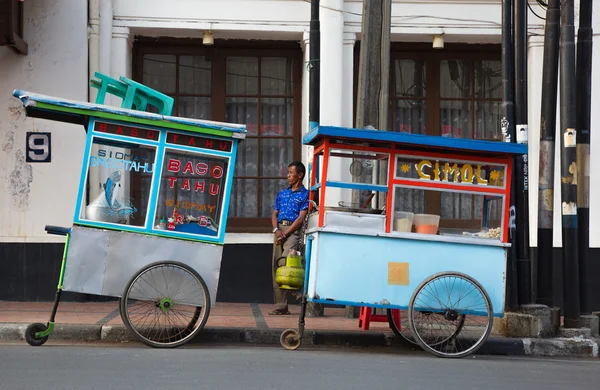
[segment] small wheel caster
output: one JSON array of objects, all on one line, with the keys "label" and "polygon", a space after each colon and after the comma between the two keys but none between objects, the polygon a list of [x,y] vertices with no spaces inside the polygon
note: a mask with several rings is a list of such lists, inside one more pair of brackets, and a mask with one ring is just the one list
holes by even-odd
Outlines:
[{"label": "small wheel caster", "polygon": [[44,344],[48,339],[48,335],[40,338],[36,337],[36,333],[43,332],[47,330],[46,324],[39,323],[35,323],[28,326],[25,332],[25,339],[29,345],[34,346],[40,346]]},{"label": "small wheel caster", "polygon": [[301,344],[301,338],[298,331],[295,329],[288,329],[281,333],[280,342],[283,347],[287,350],[296,350]]}]

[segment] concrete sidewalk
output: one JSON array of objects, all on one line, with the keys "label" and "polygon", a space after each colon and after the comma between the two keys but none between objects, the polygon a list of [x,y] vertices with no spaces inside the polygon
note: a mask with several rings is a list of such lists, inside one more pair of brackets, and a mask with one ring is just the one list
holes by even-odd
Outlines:
[{"label": "concrete sidewalk", "polygon": [[[194,342],[250,343],[279,345],[279,338],[283,329],[297,328],[300,306],[290,306],[291,315],[281,316],[271,316],[267,314],[274,307],[270,305],[239,303],[218,303],[211,310],[207,325]],[[75,342],[133,342],[134,338],[124,327],[119,313],[118,302],[87,303],[62,302],[59,306],[56,318],[56,327],[49,340],[67,340]],[[371,322],[370,330],[365,331],[358,328],[358,319],[345,318],[345,309],[326,307],[324,317],[306,318],[306,330],[302,345],[327,345],[374,346],[404,349],[411,347],[398,340],[387,323]],[[525,339],[500,337],[493,334],[477,354],[598,357],[598,341],[594,339],[572,338],[537,339]],[[0,301],[0,341],[24,341],[24,331],[29,324],[36,322],[47,323],[53,303],[14,302]]]}]

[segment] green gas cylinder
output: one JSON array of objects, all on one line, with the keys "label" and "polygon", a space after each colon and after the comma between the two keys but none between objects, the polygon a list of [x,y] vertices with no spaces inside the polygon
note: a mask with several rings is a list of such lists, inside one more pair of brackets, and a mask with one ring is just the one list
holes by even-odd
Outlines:
[{"label": "green gas cylinder", "polygon": [[278,268],[276,271],[276,282],[280,287],[281,289],[292,290],[298,290],[303,286],[305,273],[302,263],[302,257],[299,253],[291,252],[286,259],[286,265]]}]

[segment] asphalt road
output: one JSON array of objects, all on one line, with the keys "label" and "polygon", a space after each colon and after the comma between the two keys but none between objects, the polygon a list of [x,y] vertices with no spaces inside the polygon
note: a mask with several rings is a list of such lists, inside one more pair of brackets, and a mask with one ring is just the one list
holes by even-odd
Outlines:
[{"label": "asphalt road", "polygon": [[276,347],[218,346],[192,346],[171,350],[158,350],[136,345],[94,346],[53,345],[49,343],[42,347],[31,347],[20,345],[0,345],[0,390],[104,389],[242,389],[246,390],[257,389],[313,390],[320,389],[401,389],[405,390],[422,389],[466,390],[470,389],[507,390],[598,389],[600,381],[600,360],[583,360],[483,357],[479,356],[456,360],[441,359],[418,353],[404,354],[393,350],[348,348],[340,349],[306,349],[288,352]]}]

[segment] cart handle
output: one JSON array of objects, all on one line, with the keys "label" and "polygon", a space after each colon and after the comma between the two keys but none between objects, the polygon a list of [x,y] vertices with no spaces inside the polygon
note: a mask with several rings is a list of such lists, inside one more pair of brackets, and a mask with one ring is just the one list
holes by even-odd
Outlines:
[{"label": "cart handle", "polygon": [[62,227],[49,225],[46,225],[44,230],[50,234],[65,236],[69,235],[71,232],[71,228]]}]

